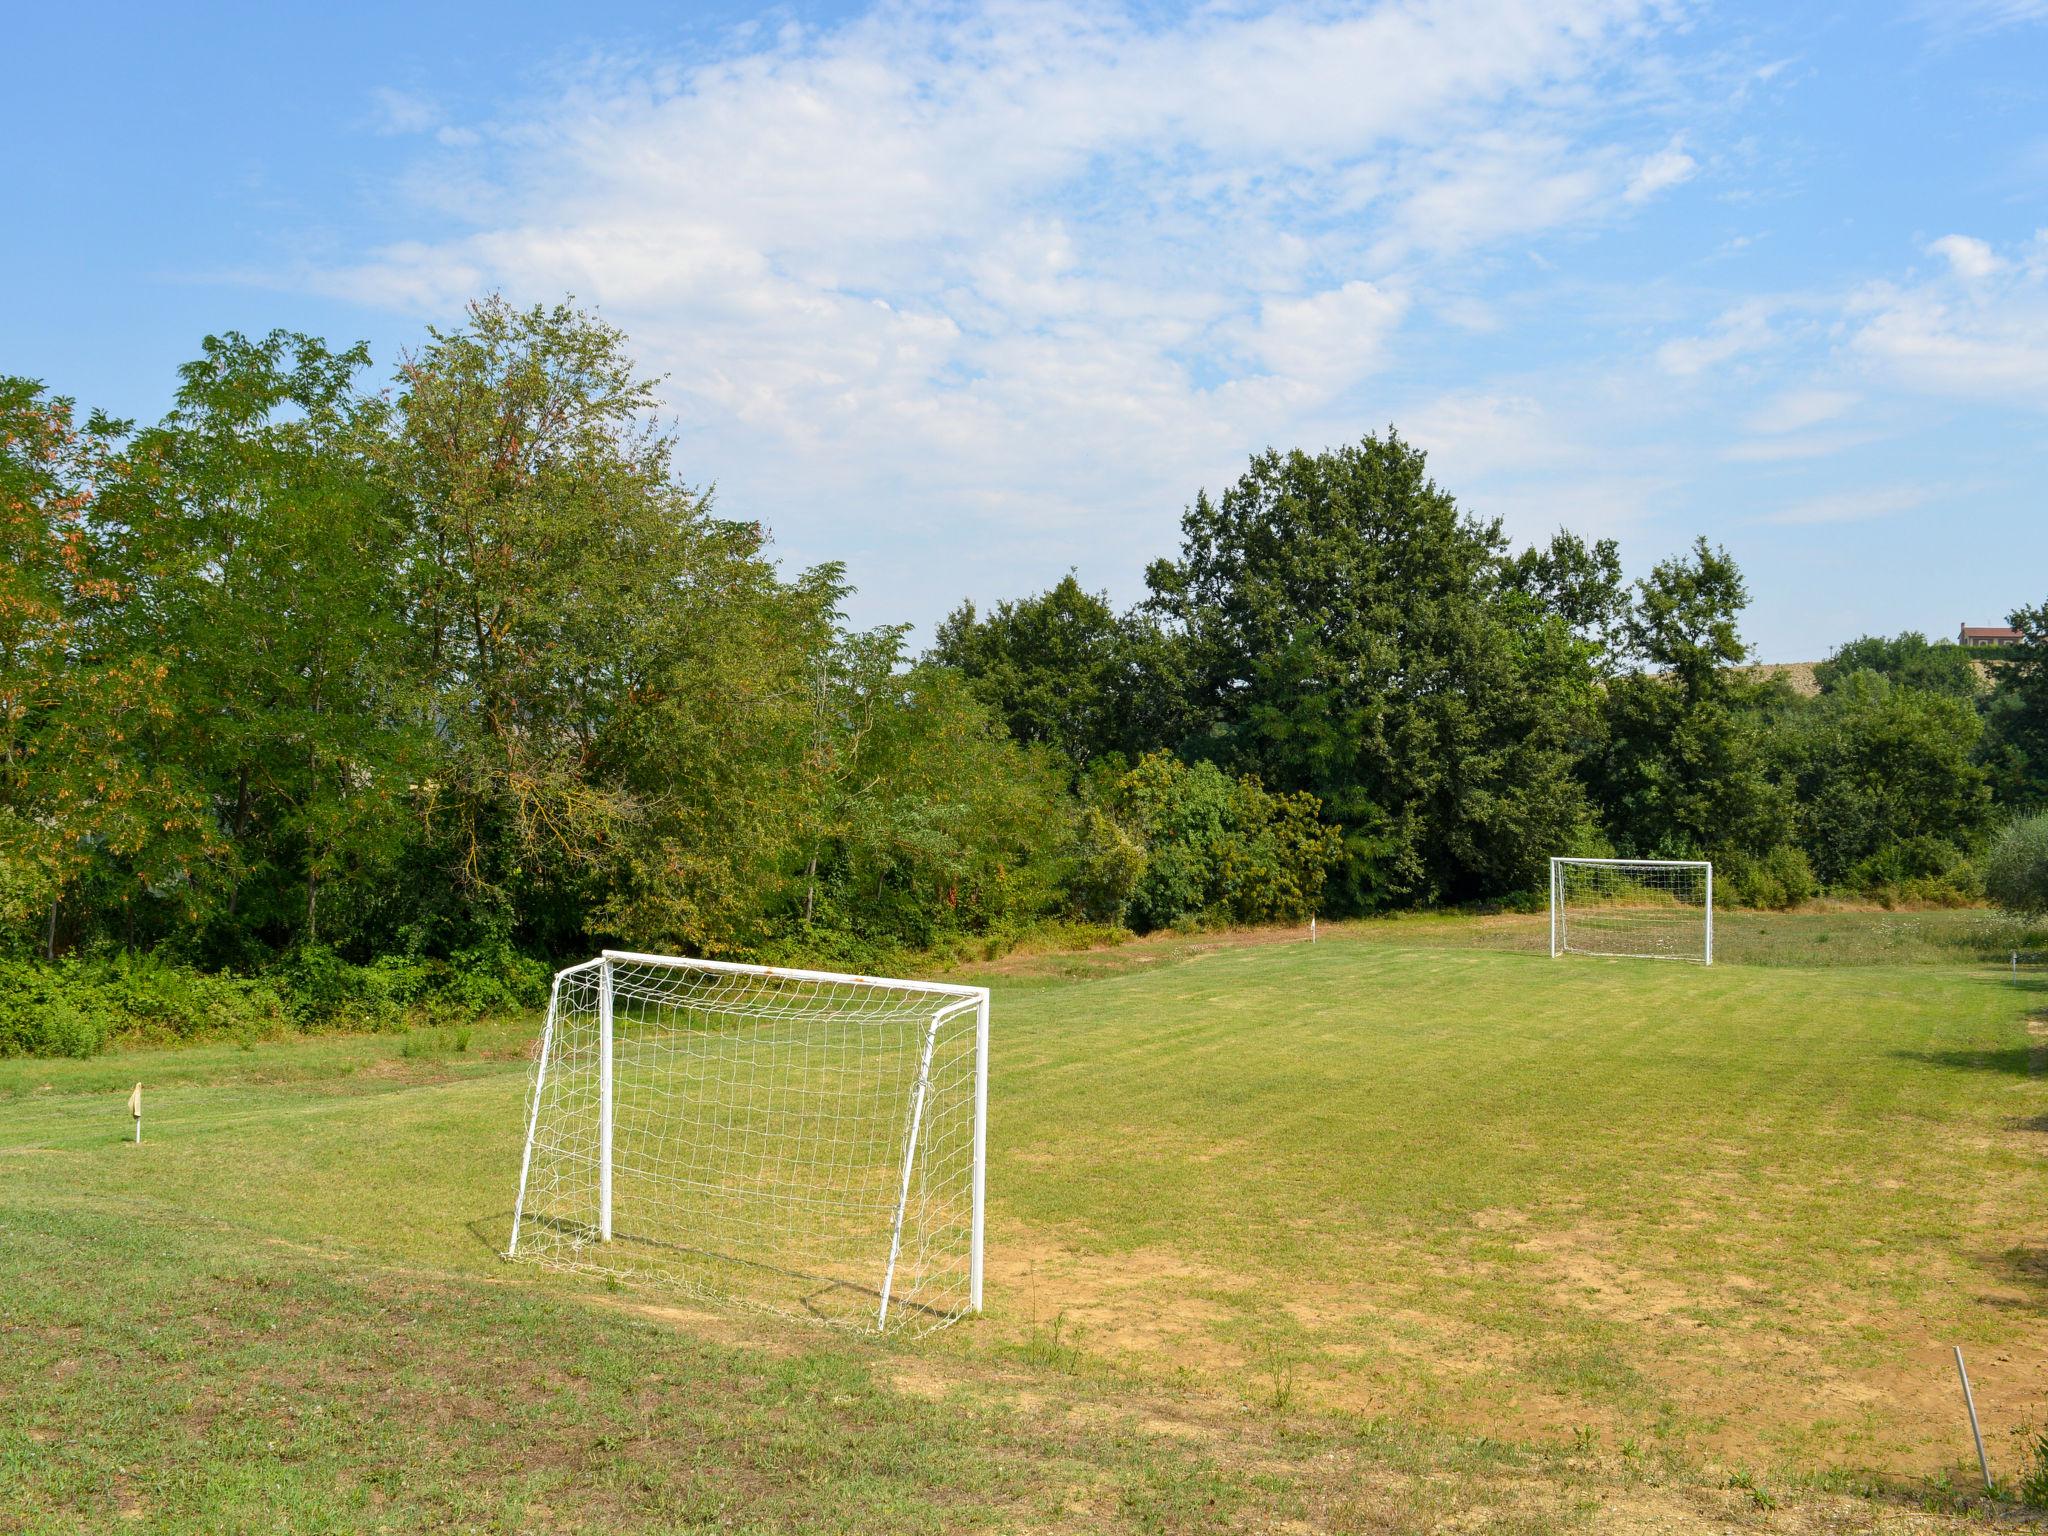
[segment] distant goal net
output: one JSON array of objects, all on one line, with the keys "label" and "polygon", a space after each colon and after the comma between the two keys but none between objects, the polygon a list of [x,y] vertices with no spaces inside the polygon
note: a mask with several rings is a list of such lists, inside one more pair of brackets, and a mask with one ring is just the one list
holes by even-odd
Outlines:
[{"label": "distant goal net", "polygon": [[981,1308],[989,997],[986,989],[610,951],[557,975],[535,1065],[508,1257],[638,1280],[868,1331],[924,1331]]},{"label": "distant goal net", "polygon": [[1707,861],[1556,858],[1551,860],[1550,916],[1552,957],[1566,954],[1687,960],[1711,966],[1713,959],[1713,873]]}]

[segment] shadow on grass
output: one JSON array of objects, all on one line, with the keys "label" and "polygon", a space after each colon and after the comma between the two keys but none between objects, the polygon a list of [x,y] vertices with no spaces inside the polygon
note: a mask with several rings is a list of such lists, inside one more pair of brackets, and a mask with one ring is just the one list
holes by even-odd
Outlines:
[{"label": "shadow on grass", "polygon": [[503,1257],[511,1229],[514,1211],[507,1209],[500,1213],[476,1218],[464,1223],[464,1228],[484,1248],[496,1256]]},{"label": "shadow on grass", "polygon": [[[843,1330],[850,1326],[847,1312],[824,1305],[830,1299],[857,1298],[861,1311],[881,1301],[880,1289],[861,1283],[771,1264],[720,1251],[695,1247],[619,1230],[612,1240],[618,1252],[629,1255],[637,1250],[723,1267],[742,1275],[769,1276],[802,1283],[808,1288],[781,1303],[750,1301],[741,1290],[712,1284],[677,1282],[675,1287],[711,1303],[730,1303],[806,1318]],[[514,1213],[508,1210],[497,1215],[474,1218],[463,1225],[482,1247],[504,1259]],[[522,1228],[536,1225],[585,1245],[595,1237],[589,1225],[530,1213],[523,1218]],[[891,1311],[937,1324],[958,1315],[899,1294],[890,1298]],[[572,1261],[558,1266],[622,1280],[630,1273],[613,1273],[605,1266]],[[662,1275],[652,1272],[636,1277],[648,1286],[661,1287]]]},{"label": "shadow on grass", "polygon": [[2036,1299],[2031,1303],[2006,1303],[2035,1312],[2048,1311],[2048,1246],[2023,1245],[2006,1250],[1994,1260],[1996,1267],[2003,1270],[2009,1283],[2026,1288],[2035,1294]]},{"label": "shadow on grass", "polygon": [[1894,1058],[1957,1071],[1981,1071],[2021,1077],[2039,1075],[2040,1048],[2024,1046],[1976,1050],[1961,1049],[1926,1051],[1895,1051],[1890,1053]]}]

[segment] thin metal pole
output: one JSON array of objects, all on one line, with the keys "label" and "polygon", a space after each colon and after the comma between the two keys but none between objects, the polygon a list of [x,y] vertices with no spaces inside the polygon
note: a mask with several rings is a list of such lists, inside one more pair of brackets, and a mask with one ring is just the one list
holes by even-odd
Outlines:
[{"label": "thin metal pole", "polygon": [[1553,858],[1549,861],[1548,872],[1548,888],[1550,957],[1557,958],[1557,860]]},{"label": "thin metal pole", "polygon": [[928,1092],[930,1065],[942,1016],[937,1014],[932,1020],[923,1049],[903,1156],[899,1200],[893,1225],[888,1261],[881,1288],[877,1333],[885,1330],[895,1270],[899,1255],[922,1116]]},{"label": "thin metal pole", "polygon": [[1982,1477],[1987,1492],[1992,1491],[1993,1485],[1972,1391],[1960,1346],[1954,1346],[1955,1360],[1964,1394]]},{"label": "thin metal pole", "polygon": [[970,1267],[970,1308],[978,1313],[982,1310],[983,1300],[986,1181],[986,1149],[988,1066],[990,1031],[990,998],[985,990],[977,1006],[977,1024],[973,1150],[973,1174]]},{"label": "thin metal pole", "polygon": [[506,1254],[508,1258],[516,1257],[525,1197],[527,1192],[534,1143],[559,1005],[562,977],[559,972],[554,979],[538,1059],[529,1117],[529,1124],[525,1141],[511,1233]]},{"label": "thin metal pole", "polygon": [[1713,906],[1713,870],[1710,862],[1706,867],[1706,933],[1705,964],[1711,966],[1713,962],[1714,915]]},{"label": "thin metal pole", "polygon": [[613,1235],[614,1045],[614,977],[612,961],[607,957],[599,970],[599,1223],[599,1241],[609,1242]]}]

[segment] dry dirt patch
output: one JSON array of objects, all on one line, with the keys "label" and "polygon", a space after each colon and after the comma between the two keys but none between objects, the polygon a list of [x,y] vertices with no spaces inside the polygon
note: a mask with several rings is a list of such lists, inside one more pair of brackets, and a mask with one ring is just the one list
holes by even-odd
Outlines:
[{"label": "dry dirt patch", "polygon": [[[1513,1213],[1483,1212],[1477,1227],[1512,1239],[1524,1257],[1519,1269],[1560,1323],[1553,1339],[1405,1304],[1363,1267],[1354,1284],[1330,1285],[1229,1273],[1156,1249],[1109,1256],[1012,1236],[991,1252],[990,1288],[1004,1300],[995,1324],[1019,1343],[1051,1343],[1213,1403],[1271,1403],[1275,1398],[1370,1416],[1389,1413],[1456,1431],[1555,1445],[1588,1428],[1611,1446],[1655,1423],[1676,1424],[1689,1451],[1725,1466],[1852,1465],[1904,1476],[1922,1476],[1956,1461],[1957,1400],[1949,1340],[1844,1288],[1781,1296],[1769,1282],[1738,1270],[1697,1279],[1628,1259],[1614,1235],[1591,1223],[1530,1233]],[[1971,1352],[1972,1372],[1992,1435],[2048,1410],[2048,1315],[2016,1289],[2008,1300],[2035,1313],[2025,1338]],[[1638,1385],[1592,1400],[1556,1383],[1545,1363],[1582,1347],[1578,1319],[1596,1325],[1615,1370]],[[1406,1263],[1435,1265],[1440,1280],[1457,1282],[1456,1262],[1416,1254]],[[1235,1300],[1262,1291],[1280,1299],[1259,1318]]]}]

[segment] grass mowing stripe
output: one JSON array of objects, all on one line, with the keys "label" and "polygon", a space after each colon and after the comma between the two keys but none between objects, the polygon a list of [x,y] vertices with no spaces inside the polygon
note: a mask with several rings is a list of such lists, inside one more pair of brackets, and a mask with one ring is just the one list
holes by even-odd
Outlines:
[{"label": "grass mowing stripe", "polygon": [[[1149,965],[1115,950],[1081,981],[997,976],[991,1121],[990,1316],[925,1347],[928,1358],[1239,1404],[1392,1419],[1411,1429],[1557,1444],[1570,1435],[1791,1477],[1921,1475],[1952,1460],[1945,1339],[1969,1342],[1993,1436],[2048,1413],[2048,1131],[2025,1016],[2041,995],[2007,978],[1937,965],[1695,968],[1541,957],[1447,944],[1406,948],[1345,930],[1316,945],[1253,945]],[[376,1264],[507,1279],[495,1258],[516,1174],[529,1028],[478,1036],[506,1059],[405,1061],[397,1041],[332,1039],[81,1063],[0,1064],[0,1138],[28,1106],[47,1135],[73,1135],[36,1094],[177,1077],[191,1115],[220,1120],[132,1153],[86,1136],[74,1149],[0,1159],[0,1197],[46,1187],[232,1218],[248,1230],[360,1252]]]}]

